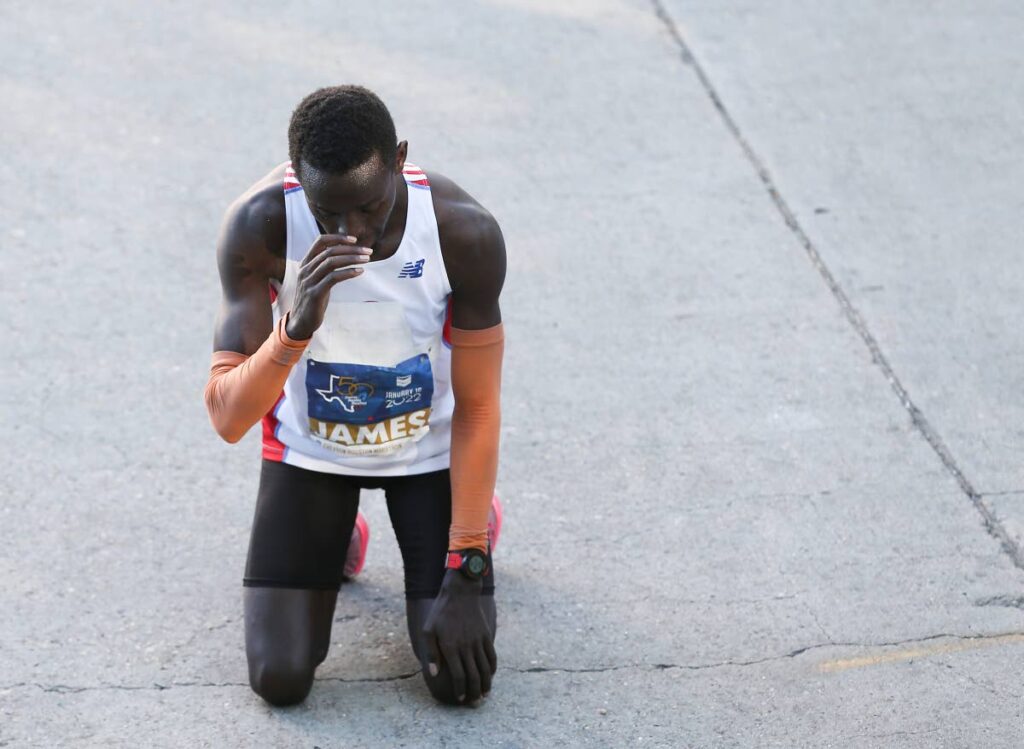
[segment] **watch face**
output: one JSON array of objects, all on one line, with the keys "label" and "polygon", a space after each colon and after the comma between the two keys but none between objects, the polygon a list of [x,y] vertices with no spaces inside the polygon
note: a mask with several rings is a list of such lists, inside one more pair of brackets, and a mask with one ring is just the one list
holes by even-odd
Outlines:
[{"label": "watch face", "polygon": [[472,555],[467,561],[468,572],[476,576],[482,575],[486,567],[486,562],[484,558],[480,556]]}]

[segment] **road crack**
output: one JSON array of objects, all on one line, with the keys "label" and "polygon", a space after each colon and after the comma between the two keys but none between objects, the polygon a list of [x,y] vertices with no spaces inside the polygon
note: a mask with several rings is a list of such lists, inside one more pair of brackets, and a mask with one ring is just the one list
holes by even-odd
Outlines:
[{"label": "road crack", "polygon": [[831,641],[804,646],[782,654],[749,660],[730,660],[693,664],[667,663],[641,663],[579,668],[546,666],[538,666],[527,668],[508,667],[504,669],[524,673],[541,673],[554,672],[577,673],[600,673],[634,669],[635,670],[658,671],[677,669],[686,670],[702,670],[729,667],[746,667],[786,659],[792,659],[811,651],[827,648],[883,648],[918,644],[941,639],[951,639],[965,641],[971,641],[1006,638],[1012,636],[1024,636],[1024,632],[1009,632],[997,634],[967,635],[947,633],[939,633],[923,637],[883,642],[839,642]]},{"label": "road crack", "polygon": [[[829,648],[882,648],[916,644],[942,639],[970,641],[1024,637],[1024,632],[1005,632],[994,634],[966,635],[951,633],[939,633],[922,637],[880,642],[838,642],[832,641],[808,645],[780,654],[749,660],[726,660],[692,664],[680,663],[633,663],[591,667],[537,666],[526,667],[502,666],[497,670],[525,674],[554,673],[603,673],[628,670],[648,671],[685,670],[695,671],[731,667],[747,667],[775,661],[795,658],[811,651]],[[227,682],[173,681],[165,684],[135,685],[102,684],[92,685],[43,684],[35,682],[19,682],[0,686],[0,692],[31,688],[50,693],[71,694],[95,691],[166,691],[171,689],[249,687],[248,682]],[[323,677],[314,679],[319,683],[333,682],[363,684],[400,682],[418,677],[422,673],[418,670],[378,677],[347,678],[343,677]]]},{"label": "road crack", "polygon": [[983,607],[992,606],[1024,609],[1024,596],[1014,596],[1006,594],[1000,594],[976,600],[974,604],[976,606]]},{"label": "road crack", "polygon": [[[102,684],[90,685],[44,684],[33,682],[22,682],[0,686],[0,692],[22,688],[34,688],[47,693],[70,694],[97,691],[163,691],[182,688],[206,688],[249,687],[248,682],[211,682],[189,681],[173,681],[165,684],[161,683],[133,685]],[[336,682],[345,683],[383,683],[403,681],[419,675],[421,671],[417,671],[389,676],[356,678],[334,677],[323,677],[314,679],[318,683]]]}]

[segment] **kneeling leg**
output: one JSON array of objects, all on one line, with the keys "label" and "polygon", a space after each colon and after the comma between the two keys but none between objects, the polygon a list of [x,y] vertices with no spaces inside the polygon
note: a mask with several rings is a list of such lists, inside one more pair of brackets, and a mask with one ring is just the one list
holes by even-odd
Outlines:
[{"label": "kneeling leg", "polygon": [[244,581],[245,640],[251,687],[272,705],[291,705],[302,701],[311,689],[314,669],[327,655],[337,591],[358,508],[359,488],[343,476],[310,471],[279,462],[263,460]]},{"label": "kneeling leg", "polygon": [[[403,559],[407,608],[407,622],[412,648],[420,663],[429,690],[436,699],[446,704],[460,704],[452,684],[451,674],[442,660],[438,674],[430,674],[428,662],[429,649],[423,629],[446,574],[444,561],[447,555],[451,520],[451,494],[450,471],[443,471],[394,478],[385,489],[389,513]],[[485,575],[480,605],[493,636],[496,630],[496,612],[494,600],[494,578],[493,571]]]},{"label": "kneeling leg", "polygon": [[294,705],[303,701],[311,689],[315,669],[327,655],[337,591],[267,587],[245,587],[244,594],[245,638],[250,684],[253,690],[269,703],[276,706]]}]

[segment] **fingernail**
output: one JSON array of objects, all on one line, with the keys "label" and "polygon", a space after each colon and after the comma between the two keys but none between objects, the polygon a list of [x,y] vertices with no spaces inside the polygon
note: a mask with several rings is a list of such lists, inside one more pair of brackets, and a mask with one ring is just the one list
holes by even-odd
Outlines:
[{"label": "fingernail", "polygon": [[428,670],[430,675],[436,677],[439,671],[437,664],[431,662],[428,666]]},{"label": "fingernail", "polygon": [[350,242],[354,242],[357,241],[357,237],[350,235],[346,235],[345,239]]}]

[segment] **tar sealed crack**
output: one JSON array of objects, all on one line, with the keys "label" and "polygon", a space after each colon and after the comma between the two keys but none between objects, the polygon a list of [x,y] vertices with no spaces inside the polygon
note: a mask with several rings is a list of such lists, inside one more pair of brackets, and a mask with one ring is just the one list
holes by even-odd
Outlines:
[{"label": "tar sealed crack", "polygon": [[[652,671],[679,670],[703,670],[730,667],[745,667],[775,661],[795,658],[810,651],[826,648],[880,648],[922,643],[940,639],[951,639],[965,641],[1000,639],[1010,637],[1024,637],[1024,632],[1007,632],[995,634],[965,635],[949,633],[940,633],[918,638],[881,642],[834,642],[818,643],[798,648],[786,653],[749,660],[729,660],[695,664],[669,663],[637,663],[578,668],[550,666],[537,666],[525,668],[511,666],[501,667],[497,670],[526,674],[547,673],[601,673],[628,670]],[[0,692],[24,688],[33,688],[46,692],[63,694],[107,690],[136,691],[163,691],[176,688],[249,687],[245,682],[171,682],[167,684],[137,685],[85,685],[79,686],[60,684],[50,685],[28,682],[0,685]],[[383,683],[404,681],[418,676],[421,672],[417,670],[390,676],[357,678],[331,677],[317,678],[316,682],[362,683]]]},{"label": "tar sealed crack", "polygon": [[686,670],[702,670],[729,667],[745,667],[775,661],[795,658],[810,651],[826,648],[880,648],[922,643],[938,639],[977,640],[996,639],[1024,635],[1018,632],[1011,632],[988,635],[964,635],[945,633],[940,633],[919,638],[882,642],[830,642],[814,644],[795,649],[787,653],[750,660],[731,660],[693,664],[656,663],[650,664],[639,663],[598,667],[571,668],[547,667],[514,668],[500,669],[524,673],[599,673],[624,670],[635,670],[658,671],[677,669]]},{"label": "tar sealed crack", "polygon": [[[0,685],[0,692],[23,688],[34,688],[44,692],[62,694],[74,694],[93,691],[162,691],[181,688],[206,688],[249,687],[249,683],[241,682],[172,682],[164,684],[156,683],[149,685],[122,685],[108,684],[86,685],[46,684],[30,682]],[[363,683],[382,683],[406,680],[417,676],[421,672],[417,671],[390,676],[359,678],[327,677],[315,679],[318,682]]]},{"label": "tar sealed crack", "polygon": [[1001,594],[976,600],[974,605],[981,607],[991,606],[1015,608],[1024,609],[1024,596],[1013,596],[1005,594]]}]

